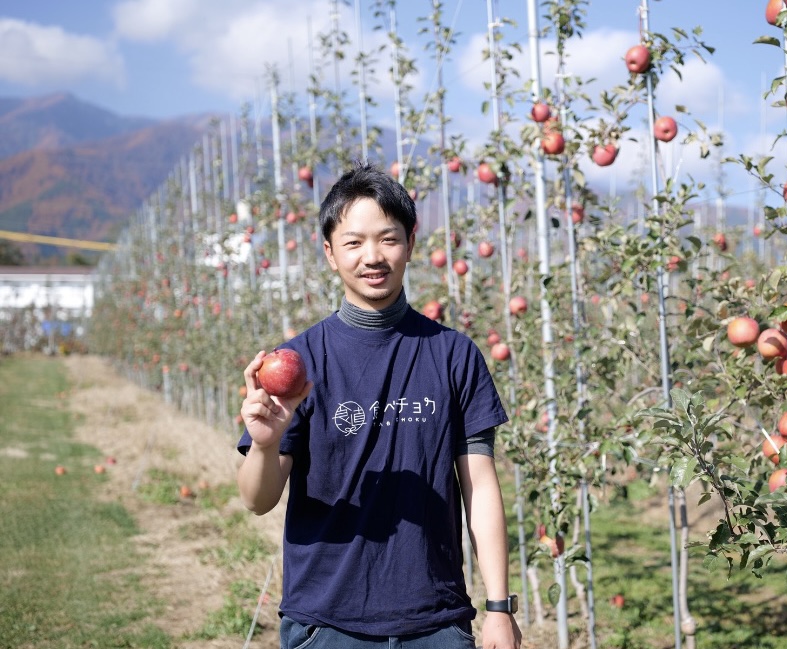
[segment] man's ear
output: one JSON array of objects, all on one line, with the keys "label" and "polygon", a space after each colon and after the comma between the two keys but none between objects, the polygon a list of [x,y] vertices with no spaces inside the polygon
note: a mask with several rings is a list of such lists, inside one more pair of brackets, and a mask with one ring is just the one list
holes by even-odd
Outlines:
[{"label": "man's ear", "polygon": [[411,233],[408,239],[407,252],[407,257],[406,259],[408,263],[411,259],[412,254],[414,250],[415,242],[415,232],[411,232]]},{"label": "man's ear", "polygon": [[333,256],[331,243],[326,240],[323,243],[323,247],[326,258],[333,271],[339,270]]}]

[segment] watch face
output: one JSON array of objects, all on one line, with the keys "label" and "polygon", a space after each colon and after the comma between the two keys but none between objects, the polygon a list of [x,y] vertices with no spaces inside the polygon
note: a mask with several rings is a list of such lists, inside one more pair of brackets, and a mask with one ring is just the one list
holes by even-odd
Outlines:
[{"label": "watch face", "polygon": [[516,613],[518,610],[518,596],[516,595],[512,595],[508,597],[509,601],[509,607],[510,613]]}]

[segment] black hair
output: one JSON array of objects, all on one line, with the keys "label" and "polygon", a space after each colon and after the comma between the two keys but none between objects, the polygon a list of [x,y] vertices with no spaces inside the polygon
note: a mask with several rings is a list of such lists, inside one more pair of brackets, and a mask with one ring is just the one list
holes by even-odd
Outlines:
[{"label": "black hair", "polygon": [[408,240],[416,227],[417,217],[415,204],[409,193],[401,184],[372,164],[357,162],[353,168],[342,175],[333,186],[321,204],[319,216],[322,233],[325,240],[330,242],[331,235],[349,208],[361,198],[370,198],[374,200],[385,215],[398,221],[404,226]]}]

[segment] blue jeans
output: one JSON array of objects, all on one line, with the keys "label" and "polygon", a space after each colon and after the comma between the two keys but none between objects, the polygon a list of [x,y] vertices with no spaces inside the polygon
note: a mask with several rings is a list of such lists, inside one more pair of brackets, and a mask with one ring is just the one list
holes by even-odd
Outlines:
[{"label": "blue jeans", "polygon": [[460,649],[477,649],[473,635],[459,626],[469,626],[469,623],[451,624],[434,631],[400,636],[374,636],[340,631],[335,628],[301,624],[284,615],[281,621],[280,631],[281,649]]}]

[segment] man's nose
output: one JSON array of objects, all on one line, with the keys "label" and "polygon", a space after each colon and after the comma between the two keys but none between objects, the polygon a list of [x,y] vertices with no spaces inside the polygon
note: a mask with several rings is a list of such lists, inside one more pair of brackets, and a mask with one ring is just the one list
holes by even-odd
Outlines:
[{"label": "man's nose", "polygon": [[384,260],[380,246],[375,242],[369,242],[364,246],[363,255],[363,260],[366,265],[374,265],[379,263]]}]

